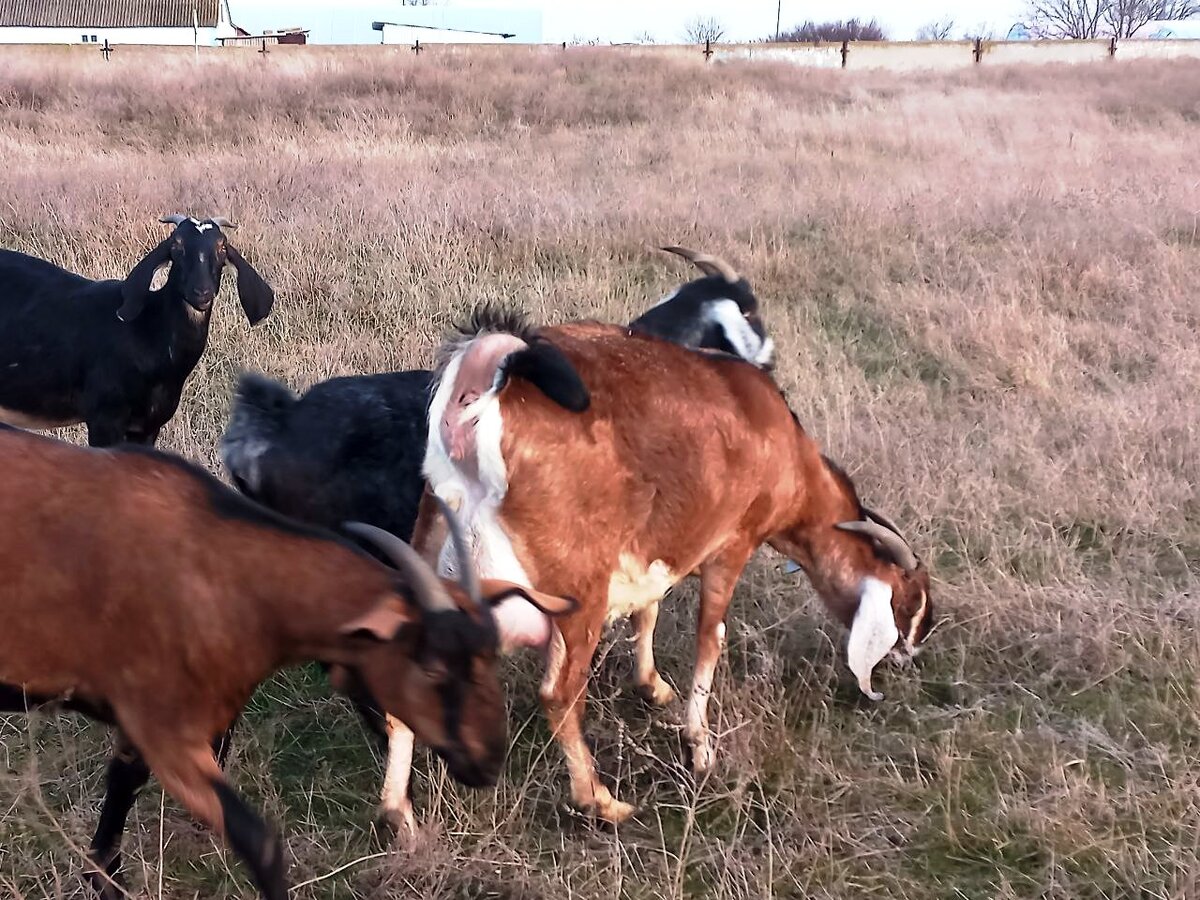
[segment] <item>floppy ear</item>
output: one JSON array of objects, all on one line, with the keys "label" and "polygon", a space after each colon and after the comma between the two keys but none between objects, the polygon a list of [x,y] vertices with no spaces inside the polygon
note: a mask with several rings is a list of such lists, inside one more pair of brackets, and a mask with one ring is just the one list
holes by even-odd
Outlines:
[{"label": "floppy ear", "polygon": [[405,625],[411,623],[411,617],[402,604],[393,598],[388,598],[379,603],[369,611],[345,624],[339,630],[340,634],[347,637],[363,638],[381,642],[388,642],[396,639]]},{"label": "floppy ear", "polygon": [[860,590],[860,602],[852,623],[847,648],[847,663],[857,679],[860,690],[873,701],[883,700],[883,694],[872,690],[871,678],[874,667],[885,657],[894,646],[900,635],[895,623],[892,605],[892,587],[872,577],[867,577]]},{"label": "floppy ear", "polygon": [[481,579],[481,589],[485,602],[490,606],[497,606],[507,598],[515,596],[524,599],[548,616],[557,616],[574,612],[578,607],[578,602],[572,598],[548,594],[510,582],[491,579]]},{"label": "floppy ear", "polygon": [[235,267],[237,274],[237,289],[240,301],[249,322],[253,326],[268,316],[271,311],[274,300],[274,291],[259,274],[231,244],[226,243],[227,260]]},{"label": "floppy ear", "polygon": [[121,284],[122,305],[117,312],[117,317],[123,322],[129,322],[135,319],[144,309],[149,296],[150,288],[153,278],[158,269],[170,261],[171,237],[162,242],[134,266]]}]

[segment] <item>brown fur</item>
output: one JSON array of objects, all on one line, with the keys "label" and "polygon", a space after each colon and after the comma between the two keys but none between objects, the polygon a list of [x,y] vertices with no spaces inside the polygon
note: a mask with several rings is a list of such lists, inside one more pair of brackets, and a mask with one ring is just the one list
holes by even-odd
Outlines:
[{"label": "brown fur", "polygon": [[[221,779],[210,745],[233,721],[258,684],[278,668],[318,660],[355,673],[384,711],[404,721],[425,742],[447,758],[452,770],[472,784],[494,783],[506,748],[506,721],[496,667],[495,632],[454,583],[446,584],[462,610],[431,614],[415,603],[396,572],[329,534],[288,521],[251,504],[207,475],[169,456],[134,450],[91,450],[0,427],[0,573],[0,697],[24,694],[32,703],[59,700],[110,719],[168,790],[206,824],[223,833],[225,824],[215,784]],[[461,708],[452,734],[441,703],[447,686],[460,689]]]},{"label": "brown fur", "polygon": [[[853,622],[862,578],[871,575],[892,587],[895,619],[901,634],[924,637],[932,620],[932,603],[915,627],[911,618],[928,594],[928,575],[923,566],[908,574],[877,550],[869,538],[835,529],[837,523],[864,518],[851,481],[823,458],[817,445],[798,424],[770,376],[739,360],[695,352],[607,325],[576,323],[541,330],[574,366],[591,394],[591,408],[580,414],[565,413],[528,382],[512,379],[500,395],[508,488],[500,519],[528,576],[541,590],[578,598],[579,611],[556,621],[564,643],[553,649],[543,696],[546,710],[567,757],[576,802],[617,821],[632,812],[597,781],[582,735],[581,720],[589,668],[607,613],[609,579],[625,553],[645,565],[660,559],[679,577],[698,571],[702,580],[693,704],[700,704],[688,730],[701,769],[710,761],[705,703],[722,642],[723,621],[736,580],[755,549],[765,541],[801,564],[831,613],[846,626]],[[639,680],[651,696],[669,699],[669,690],[642,652],[649,635],[639,636]],[[653,614],[634,614],[638,630],[653,629]],[[417,532],[424,539],[427,527],[419,522]]]}]

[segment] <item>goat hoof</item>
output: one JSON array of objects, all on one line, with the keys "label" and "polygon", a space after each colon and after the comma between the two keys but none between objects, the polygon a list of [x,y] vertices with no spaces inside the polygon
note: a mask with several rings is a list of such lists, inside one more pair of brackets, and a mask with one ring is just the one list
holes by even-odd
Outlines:
[{"label": "goat hoof", "polygon": [[599,800],[588,807],[587,811],[601,822],[610,825],[617,825],[626,821],[636,813],[637,809],[634,805],[617,800],[610,796],[603,800]]},{"label": "goat hoof", "polygon": [[404,844],[411,842],[417,835],[417,827],[414,814],[410,804],[399,808],[381,807],[376,815],[377,826],[384,835],[397,842]]},{"label": "goat hoof", "polygon": [[86,878],[93,894],[100,900],[124,900],[129,896],[125,888],[125,881],[120,873],[112,873],[107,876],[97,871],[88,871]]},{"label": "goat hoof", "polygon": [[640,684],[635,687],[635,693],[648,703],[656,707],[664,707],[674,702],[677,698],[677,692],[665,681],[660,677],[648,684]]},{"label": "goat hoof", "polygon": [[714,753],[710,741],[706,739],[701,741],[697,741],[689,743],[692,770],[695,775],[702,775],[710,770],[714,761]]}]

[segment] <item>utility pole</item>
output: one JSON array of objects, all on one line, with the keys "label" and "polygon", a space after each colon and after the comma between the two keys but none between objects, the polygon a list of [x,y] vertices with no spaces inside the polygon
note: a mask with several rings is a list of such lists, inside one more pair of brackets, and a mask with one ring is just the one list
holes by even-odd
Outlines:
[{"label": "utility pole", "polygon": [[775,33],[775,41],[778,42],[780,37],[781,9],[782,0],[777,0],[777,17]]}]

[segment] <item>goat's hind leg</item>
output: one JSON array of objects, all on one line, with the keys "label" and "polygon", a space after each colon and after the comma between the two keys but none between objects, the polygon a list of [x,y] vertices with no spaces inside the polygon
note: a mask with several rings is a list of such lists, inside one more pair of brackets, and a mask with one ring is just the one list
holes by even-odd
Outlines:
[{"label": "goat's hind leg", "polygon": [[635,643],[635,682],[637,693],[654,706],[663,707],[676,700],[676,692],[661,676],[656,667],[653,643],[656,623],[659,613],[660,601],[632,614],[631,619],[636,632]]},{"label": "goat's hind leg", "polygon": [[382,791],[379,818],[397,835],[410,837],[416,833],[416,821],[411,799],[411,775],[415,736],[411,730],[398,719],[386,716],[388,746],[385,778]]}]

